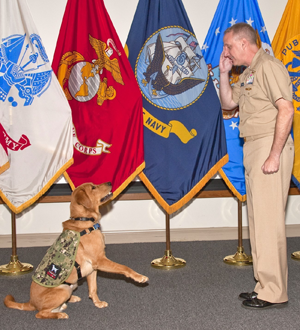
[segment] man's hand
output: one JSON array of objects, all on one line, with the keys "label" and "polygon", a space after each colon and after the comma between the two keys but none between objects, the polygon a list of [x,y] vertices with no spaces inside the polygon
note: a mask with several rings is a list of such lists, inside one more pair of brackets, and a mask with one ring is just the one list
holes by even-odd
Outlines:
[{"label": "man's hand", "polygon": [[292,102],[281,98],[276,101],[276,106],[278,109],[278,113],[276,121],[274,138],[273,142],[269,156],[264,163],[261,168],[264,174],[271,174],[275,173],[279,170],[280,162],[280,156],[284,147],[291,130],[293,120],[294,112],[294,108]]},{"label": "man's hand", "polygon": [[220,94],[220,98],[221,104],[223,109],[230,110],[234,109],[238,105],[233,101],[232,96],[232,91],[229,80],[229,72],[231,69],[233,65],[232,61],[229,57],[225,56],[225,54],[224,49],[220,57],[219,67],[220,71],[220,90],[219,88]]},{"label": "man's hand", "polygon": [[278,172],[280,164],[280,157],[273,157],[269,156],[262,166],[261,168],[264,174],[272,174]]},{"label": "man's hand", "polygon": [[229,57],[225,56],[224,49],[223,52],[221,54],[219,64],[220,73],[227,73],[232,69],[233,63],[231,59]]}]

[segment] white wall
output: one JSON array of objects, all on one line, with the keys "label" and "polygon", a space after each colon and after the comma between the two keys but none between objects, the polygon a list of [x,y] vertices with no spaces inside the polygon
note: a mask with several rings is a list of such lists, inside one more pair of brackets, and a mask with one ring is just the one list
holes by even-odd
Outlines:
[{"label": "white wall", "polygon": [[[112,203],[102,219],[102,228],[104,232],[133,231],[143,231],[161,229],[165,229],[165,216],[161,209],[155,201],[120,201]],[[237,227],[237,201],[231,197],[214,199],[198,199],[193,201],[179,213],[171,216],[171,228],[199,228],[222,227]],[[57,233],[61,231],[61,222],[69,218],[69,203],[59,203],[57,204],[39,204],[24,211],[21,215],[17,215],[17,234],[43,233]],[[50,60],[52,60],[63,14],[67,0],[27,0],[35,22],[45,45]],[[188,15],[200,45],[203,43],[218,4],[219,0],[183,0]],[[125,44],[138,1],[139,0],[105,0],[104,2],[123,45]],[[270,40],[272,40],[284,10],[287,0],[258,0],[260,7],[269,35]],[[300,196],[291,196],[288,203],[287,224],[300,224]],[[10,235],[11,229],[10,212],[6,206],[0,205],[0,235]],[[243,224],[247,226],[246,213],[246,207],[243,206]]]}]

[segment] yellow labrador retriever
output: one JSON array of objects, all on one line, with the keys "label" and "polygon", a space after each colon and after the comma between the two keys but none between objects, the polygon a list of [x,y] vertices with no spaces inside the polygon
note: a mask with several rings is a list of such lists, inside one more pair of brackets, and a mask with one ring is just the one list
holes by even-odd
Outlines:
[{"label": "yellow labrador retriever", "polygon": [[[62,311],[67,307],[66,302],[77,302],[82,300],[78,297],[71,294],[78,287],[77,283],[80,278],[87,277],[89,296],[96,307],[100,308],[107,307],[107,303],[99,300],[97,293],[97,270],[114,273],[122,274],[140,283],[144,283],[148,281],[147,277],[137,273],[128,267],[114,262],[108,259],[105,254],[105,246],[103,236],[100,230],[99,222],[101,215],[98,208],[112,197],[111,188],[111,183],[104,183],[99,185],[95,185],[91,183],[85,183],[75,189],[72,194],[70,208],[70,220],[63,222],[63,232],[57,241],[59,245],[58,252],[54,252],[54,248],[50,247],[47,252],[50,252],[50,261],[41,262],[34,274],[30,292],[30,300],[26,303],[16,303],[12,295],[7,295],[4,300],[4,304],[8,307],[22,310],[31,311],[38,310],[36,318],[68,318],[68,315]],[[69,260],[61,262],[61,259],[69,254],[74,255],[75,261]],[[66,264],[72,265],[68,271]],[[59,279],[64,282],[59,284]],[[48,281],[54,281],[54,284]],[[72,249],[71,253],[68,248]]]}]

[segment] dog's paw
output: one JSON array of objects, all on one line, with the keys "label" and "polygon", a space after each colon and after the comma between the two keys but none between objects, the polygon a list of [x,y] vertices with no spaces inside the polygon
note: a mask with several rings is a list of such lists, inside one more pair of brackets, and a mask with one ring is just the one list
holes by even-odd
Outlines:
[{"label": "dog's paw", "polygon": [[60,312],[56,313],[57,312],[45,311],[41,311],[37,313],[36,316],[37,319],[67,319],[69,318],[68,314]]},{"label": "dog's paw", "polygon": [[77,296],[73,295],[72,295],[69,300],[69,302],[73,303],[81,301],[81,298]]},{"label": "dog's paw", "polygon": [[145,283],[149,281],[149,278],[145,276],[140,274],[137,274],[132,277],[136,282],[141,283]]},{"label": "dog's paw", "polygon": [[98,302],[94,302],[95,306],[99,308],[104,308],[108,306],[108,303],[104,301],[100,301]]},{"label": "dog's paw", "polygon": [[66,309],[67,308],[67,304],[65,303],[62,304],[62,305],[56,308],[51,311],[53,313],[59,313]]},{"label": "dog's paw", "polygon": [[65,303],[63,304],[62,305],[60,309],[62,311],[66,309],[67,309],[67,304]]}]

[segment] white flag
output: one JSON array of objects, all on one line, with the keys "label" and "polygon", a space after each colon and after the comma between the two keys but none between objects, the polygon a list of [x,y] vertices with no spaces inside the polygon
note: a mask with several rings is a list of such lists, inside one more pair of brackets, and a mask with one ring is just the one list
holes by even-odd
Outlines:
[{"label": "white flag", "polygon": [[0,125],[0,174],[7,170],[9,168],[9,164],[7,148],[3,132],[3,128],[1,124]]},{"label": "white flag", "polygon": [[73,162],[72,127],[72,120],[70,107],[52,69],[40,36],[32,19],[26,0],[0,0],[0,36],[1,40],[0,59],[0,120],[8,153],[9,168],[0,174],[0,196],[14,213],[19,213],[38,199]]}]

